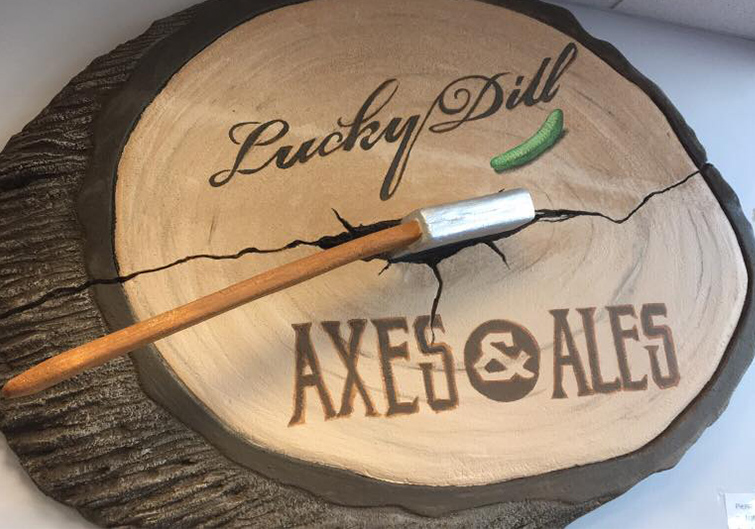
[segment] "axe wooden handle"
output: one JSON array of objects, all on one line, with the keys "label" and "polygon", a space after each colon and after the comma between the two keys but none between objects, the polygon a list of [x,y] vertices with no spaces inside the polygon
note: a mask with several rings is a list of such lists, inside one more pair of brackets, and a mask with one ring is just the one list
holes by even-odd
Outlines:
[{"label": "axe wooden handle", "polygon": [[189,303],[158,315],[48,359],[11,379],[1,389],[5,397],[17,397],[34,394],[86,370],[223,313],[246,303],[297,284],[352,262],[405,248],[422,237],[422,231],[418,221],[412,221],[368,235],[265,272]]}]

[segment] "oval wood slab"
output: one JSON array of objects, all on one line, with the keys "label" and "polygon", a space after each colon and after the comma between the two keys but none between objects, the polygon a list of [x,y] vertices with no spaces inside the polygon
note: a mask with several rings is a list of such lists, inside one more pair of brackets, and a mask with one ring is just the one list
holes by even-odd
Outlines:
[{"label": "oval wood slab", "polygon": [[[389,225],[414,208],[519,187],[531,190],[539,216],[519,233],[408,261],[379,259],[361,262],[231,312],[28,399],[2,402],[2,431],[40,488],[102,525],[378,526],[560,526],[616,496],[650,473],[671,467],[723,407],[752,356],[751,231],[734,197],[670,102],[611,47],[586,35],[567,11],[534,2],[381,2],[328,0],[255,3],[227,0],[206,3],[157,23],[145,34],[90,64],[0,155],[4,259],[2,280],[4,379],[44,358],[282,263]],[[565,131],[545,154],[523,166],[496,174],[488,160],[529,137],[555,108],[564,111]]]}]

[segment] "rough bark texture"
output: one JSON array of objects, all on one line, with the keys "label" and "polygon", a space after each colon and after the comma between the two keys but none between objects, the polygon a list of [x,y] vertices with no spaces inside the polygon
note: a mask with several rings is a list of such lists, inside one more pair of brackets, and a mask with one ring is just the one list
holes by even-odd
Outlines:
[{"label": "rough bark texture", "polygon": [[[34,397],[0,401],[0,426],[21,463],[43,492],[78,509],[86,518],[104,526],[383,527],[503,527],[538,528],[561,527],[612,498],[614,494],[577,504],[536,500],[505,503],[453,514],[442,518],[424,518],[396,508],[350,508],[334,505],[293,487],[284,486],[229,461],[203,439],[149,399],[141,390],[131,358],[120,358]],[[146,33],[97,60],[71,81],[43,112],[10,141],[0,156],[0,306],[1,382],[49,356],[105,334],[108,330],[89,289],[56,298],[14,314],[13,308],[32,302],[52,290],[79,286],[89,279],[84,263],[84,235],[76,217],[76,201],[91,158],[93,122],[108,97],[126,81],[137,62],[154,45],[192,21],[198,8],[193,8],[155,23]],[[683,432],[688,445],[721,410],[739,376],[724,377],[725,391],[705,420]],[[657,461],[647,473],[672,466],[685,448],[678,449]],[[750,360],[739,356],[724,368],[741,370]],[[738,208],[735,197],[725,196],[730,208]],[[700,151],[693,148],[693,156],[702,164]],[[751,252],[749,232],[743,245]],[[749,340],[751,332],[736,339]]]},{"label": "rough bark texture", "polygon": [[[202,439],[143,394],[130,358],[121,358],[56,387],[36,397],[0,402],[0,426],[27,472],[44,493],[79,510],[87,519],[104,526],[203,526],[288,527],[317,525],[323,527],[360,527],[392,525],[415,527],[561,527],[602,502],[598,500],[581,506],[533,501],[478,509],[473,518],[463,513],[441,520],[421,518],[396,509],[360,509],[336,507],[294,488],[281,486],[227,460]],[[92,146],[92,123],[110,93],[122,85],[141,56],[155,44],[189,22],[197,9],[193,8],[154,23],[146,33],[96,60],[72,80],[32,122],[10,140],[0,158],[0,312],[31,302],[54,289],[74,287],[88,281],[83,254],[83,235],[75,214],[78,190],[84,179]],[[0,366],[2,381],[52,355],[102,335],[108,331],[89,290],[55,299],[26,311],[0,319],[3,353]]]}]

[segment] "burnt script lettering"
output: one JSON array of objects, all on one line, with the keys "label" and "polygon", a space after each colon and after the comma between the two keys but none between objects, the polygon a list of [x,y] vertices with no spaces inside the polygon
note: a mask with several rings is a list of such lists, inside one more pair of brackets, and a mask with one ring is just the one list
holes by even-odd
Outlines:
[{"label": "burnt script lettering", "polygon": [[522,75],[513,76],[510,72],[502,72],[491,75],[470,75],[458,78],[444,87],[425,112],[403,117],[384,117],[386,109],[396,96],[399,88],[399,82],[395,77],[382,82],[367,98],[352,118],[337,118],[338,129],[322,137],[310,138],[297,146],[284,143],[291,126],[285,119],[274,119],[263,122],[247,121],[234,124],[228,131],[229,138],[238,148],[232,167],[215,172],[209,178],[210,185],[217,188],[226,185],[239,175],[253,175],[273,165],[282,171],[340,151],[350,152],[358,148],[367,152],[381,142],[395,147],[392,160],[384,175],[380,188],[380,200],[388,200],[397,192],[407,167],[413,147],[425,130],[437,134],[452,132],[467,123],[491,117],[502,109],[512,110],[521,104],[529,107],[541,102],[550,102],[560,90],[559,80],[577,57],[577,46],[569,42],[554,61],[551,57],[544,58],[536,71],[529,79]]}]

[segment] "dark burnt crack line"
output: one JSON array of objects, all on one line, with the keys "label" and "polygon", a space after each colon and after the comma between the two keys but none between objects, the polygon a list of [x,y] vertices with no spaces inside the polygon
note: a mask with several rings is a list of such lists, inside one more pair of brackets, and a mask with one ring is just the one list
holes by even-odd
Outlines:
[{"label": "dark burnt crack line", "polygon": [[80,293],[94,286],[123,284],[140,276],[161,271],[192,261],[201,259],[214,260],[234,260],[250,254],[271,254],[304,246],[317,247],[323,249],[331,248],[356,237],[345,237],[341,234],[325,236],[315,241],[296,239],[280,247],[267,249],[254,247],[247,247],[231,254],[195,254],[181,258],[164,265],[137,271],[124,275],[108,278],[92,279],[73,286],[56,288],[49,291],[34,300],[17,306],[0,313],[0,320],[2,320],[37,307],[51,300]]},{"label": "dark burnt crack line", "polygon": [[502,259],[503,263],[505,264],[507,268],[511,268],[509,266],[505,255],[499,247],[494,244],[494,242],[490,241],[485,241],[485,245],[487,246]]},{"label": "dark burnt crack line", "polygon": [[437,288],[435,296],[434,296],[431,308],[430,326],[431,328],[433,341],[434,343],[434,327],[432,324],[436,321],[437,309],[439,304],[443,289],[444,284],[442,276],[439,269],[438,264],[429,265],[434,275],[437,282]]},{"label": "dark burnt crack line", "polygon": [[[161,266],[136,271],[129,274],[110,278],[92,279],[73,286],[55,288],[33,300],[19,305],[0,313],[0,321],[40,306],[55,299],[80,293],[94,286],[123,284],[140,276],[165,270],[192,261],[201,259],[214,260],[235,260],[247,255],[276,253],[304,246],[314,247],[325,250],[366,235],[398,225],[402,221],[398,219],[386,220],[364,225],[352,225],[333,208],[333,214],[346,231],[335,235],[327,235],[312,241],[296,239],[280,247],[266,249],[251,246],[230,254],[196,254],[184,257]],[[622,224],[628,220],[655,196],[665,193],[684,184],[701,171],[697,170],[676,183],[648,194],[626,216],[616,219],[600,212],[583,210],[559,209],[540,209],[535,211],[535,217],[531,222],[511,231],[482,238],[473,239],[414,255],[393,259],[386,255],[376,256],[367,260],[381,259],[386,261],[385,266],[379,271],[380,275],[396,263],[418,264],[429,267],[437,282],[437,289],[431,305],[430,322],[435,321],[443,290],[443,280],[439,267],[441,262],[467,248],[481,244],[487,247],[499,257],[507,268],[509,267],[505,254],[495,243],[500,240],[510,237],[539,222],[561,222],[583,216],[602,218],[617,224]]]},{"label": "dark burnt crack line", "polygon": [[601,212],[580,210],[560,209],[544,209],[536,210],[536,221],[551,222],[562,222],[576,217],[587,216],[597,217],[605,219],[617,224],[622,224],[628,220],[633,216],[654,197],[665,193],[684,184],[697,175],[701,173],[699,169],[688,175],[684,178],[660,190],[653,191],[644,197],[628,214],[623,217],[615,219]]},{"label": "dark burnt crack line", "polygon": [[662,189],[654,191],[645,196],[628,214],[623,217],[616,219],[600,212],[581,210],[559,209],[540,209],[535,211],[535,217],[531,222],[511,231],[484,238],[469,240],[453,245],[436,249],[424,254],[419,254],[408,257],[402,262],[412,262],[425,265],[430,267],[438,283],[436,293],[431,306],[430,321],[435,321],[443,289],[443,283],[439,268],[440,262],[466,248],[480,244],[485,245],[497,254],[508,268],[508,263],[504,253],[495,243],[499,240],[510,237],[539,222],[563,222],[577,217],[588,216],[602,218],[617,224],[622,224],[631,218],[654,197],[668,192],[686,183],[696,175],[701,173],[699,169],[680,180]]}]

